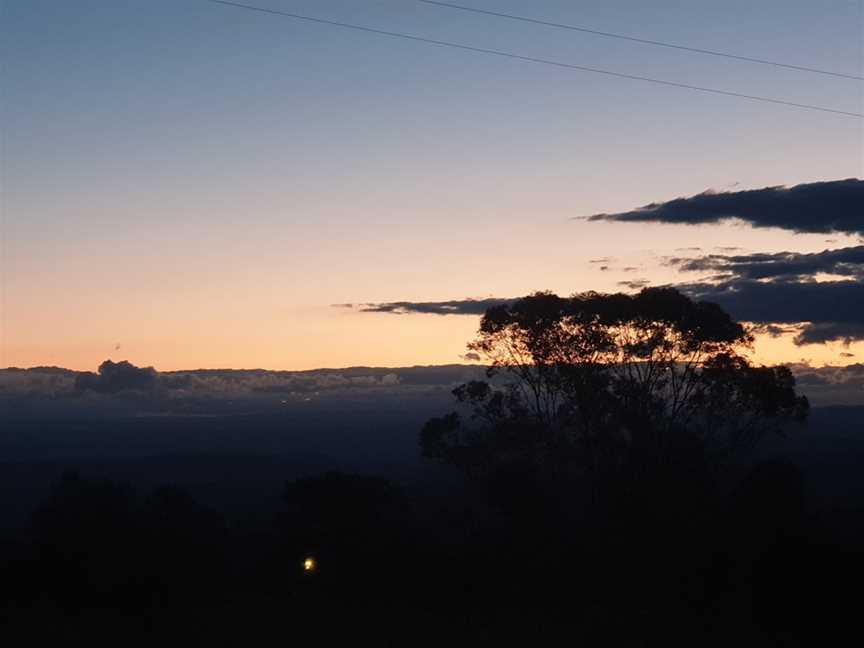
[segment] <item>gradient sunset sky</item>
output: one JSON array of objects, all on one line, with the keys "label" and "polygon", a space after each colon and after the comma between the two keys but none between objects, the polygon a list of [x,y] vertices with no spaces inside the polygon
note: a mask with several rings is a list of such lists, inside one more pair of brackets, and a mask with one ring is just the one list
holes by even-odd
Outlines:
[{"label": "gradient sunset sky", "polygon": [[[686,248],[813,252],[862,244],[856,235],[809,234],[731,223],[699,226],[574,220],[711,190],[737,190],[862,177],[862,120],[568,70],[292,20],[198,0],[107,1],[5,0],[0,17],[2,67],[2,366],[54,365],[91,370],[108,357],[162,369],[234,367],[289,369],[359,365],[394,366],[458,362],[478,323],[477,317],[364,313],[339,304],[518,296],[546,288],[561,293],[621,290],[620,281],[642,279],[658,285],[693,279],[663,262]],[[627,73],[857,112],[863,111],[862,82],[727,60],[439,8],[408,0],[254,0],[258,6]],[[862,3],[856,0],[694,2],[464,0],[468,6],[862,75]],[[864,357],[864,343],[795,346],[791,336],[759,339],[759,360],[841,364]]]}]

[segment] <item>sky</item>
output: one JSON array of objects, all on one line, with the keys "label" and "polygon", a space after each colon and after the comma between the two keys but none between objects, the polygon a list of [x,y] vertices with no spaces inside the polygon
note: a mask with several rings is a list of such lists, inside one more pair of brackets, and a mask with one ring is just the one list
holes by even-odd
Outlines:
[{"label": "sky", "polygon": [[[225,367],[296,369],[360,365],[397,366],[458,362],[479,323],[476,316],[375,313],[333,305],[519,296],[535,291],[623,290],[619,282],[686,283],[698,276],[668,262],[695,246],[703,253],[811,253],[861,245],[861,233],[805,233],[733,222],[691,225],[584,219],[707,191],[731,192],[863,177],[862,119],[605,76],[386,37],[196,0],[75,1],[7,0],[0,2],[0,178],[2,182],[0,366],[54,365],[91,370],[108,357],[164,370]],[[620,72],[864,113],[863,82],[723,59],[437,7],[411,0],[255,0],[251,5]],[[862,3],[857,1],[603,2],[463,0],[468,6],[862,76]],[[798,345],[787,335],[759,337],[759,361],[847,364],[864,358],[864,341]]]}]

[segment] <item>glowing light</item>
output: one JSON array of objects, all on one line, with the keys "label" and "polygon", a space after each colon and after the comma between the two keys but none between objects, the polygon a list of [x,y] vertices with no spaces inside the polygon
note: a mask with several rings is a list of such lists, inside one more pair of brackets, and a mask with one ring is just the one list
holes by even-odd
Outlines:
[{"label": "glowing light", "polygon": [[316,561],[313,557],[306,557],[303,562],[303,568],[305,572],[314,572],[317,566]]}]

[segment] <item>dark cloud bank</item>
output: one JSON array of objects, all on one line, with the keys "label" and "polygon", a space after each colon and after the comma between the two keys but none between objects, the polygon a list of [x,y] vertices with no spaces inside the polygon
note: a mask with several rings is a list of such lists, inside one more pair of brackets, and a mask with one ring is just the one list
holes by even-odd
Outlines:
[{"label": "dark cloud bank", "polygon": [[[667,263],[683,271],[714,273],[706,280],[677,286],[697,299],[716,302],[738,319],[766,325],[789,324],[808,322],[795,339],[796,344],[809,344],[836,341],[847,343],[864,339],[864,246],[855,246],[813,253],[780,252],[737,255],[705,255],[693,258],[672,258]],[[820,274],[829,276],[830,280],[816,281]]]},{"label": "dark cloud bank", "polygon": [[[864,282],[856,281],[780,281],[764,282],[742,277],[718,283],[691,283],[674,286],[697,300],[717,303],[738,320],[765,325],[807,323],[795,338],[796,344],[810,344],[837,341],[847,343],[864,339]],[[488,306],[512,303],[513,299],[500,298],[484,300],[453,300],[442,302],[409,302],[405,301],[368,305],[362,309],[366,312],[400,314],[415,313],[445,315],[481,315]],[[625,282],[627,288],[636,289],[644,287],[643,281]],[[783,332],[775,327],[773,331],[777,333]]]},{"label": "dark cloud bank", "polygon": [[826,273],[864,281],[864,245],[810,253],[783,252],[770,254],[760,253],[741,255],[708,255],[692,258],[671,258],[667,263],[683,271],[700,272],[710,271],[718,274],[720,278],[735,277],[742,279],[774,279],[778,278],[806,280],[819,273]]},{"label": "dark cloud bank", "polygon": [[[0,369],[0,402],[7,414],[14,414],[18,405],[32,404],[40,417],[66,404],[107,410],[108,403],[124,401],[135,412],[151,410],[177,414],[208,412],[237,413],[233,410],[259,409],[268,403],[281,407],[313,401],[332,402],[336,399],[428,398],[436,393],[448,398],[453,386],[484,376],[484,366],[460,364],[436,366],[391,368],[360,367],[306,371],[234,370],[191,370],[164,372],[120,362],[98,374],[50,367]],[[864,363],[843,366],[812,367],[806,364],[790,365],[804,391],[816,405],[860,405],[864,400]],[[468,353],[462,358],[476,362],[481,359],[476,354]],[[123,365],[124,379],[115,371],[116,365]],[[102,376],[105,382],[94,382],[93,376]]]},{"label": "dark cloud bank", "polygon": [[717,302],[737,319],[762,324],[787,324],[808,322],[795,339],[797,344],[808,344],[841,341],[845,343],[864,339],[864,283],[856,281],[814,282],[781,281],[763,282],[750,279],[736,279],[717,284],[701,283],[678,286],[698,300]]},{"label": "dark cloud bank", "polygon": [[[781,252],[777,253],[732,254],[738,248],[714,248],[725,253],[667,259],[666,263],[686,272],[711,273],[703,279],[674,286],[696,299],[717,303],[737,319],[760,325],[764,331],[774,334],[796,332],[795,342],[802,345],[837,341],[847,344],[864,338],[864,244],[814,253]],[[756,227],[777,227],[798,232],[819,233],[838,232],[864,236],[864,181],[857,179],[842,180],[729,192],[706,192],[695,196],[647,205],[629,212],[593,215],[589,220],[702,224],[738,218]],[[363,305],[362,311],[400,314],[416,313],[480,315],[489,307],[514,301],[506,298],[491,298],[482,300],[455,300],[439,302],[394,302]],[[649,285],[646,279],[634,279],[618,282],[623,288],[638,290]],[[607,263],[611,258],[590,259],[590,263]],[[701,248],[693,247],[680,250],[698,252]],[[803,328],[788,326],[803,323]]]},{"label": "dark cloud bank", "polygon": [[691,224],[715,223],[734,218],[743,220],[755,227],[777,227],[798,232],[864,234],[864,181],[851,178],[843,180],[802,184],[791,187],[778,186],[759,189],[730,192],[717,192],[709,191],[690,197],[683,197],[660,203],[652,203],[627,212],[591,215],[589,221],[651,222]]}]

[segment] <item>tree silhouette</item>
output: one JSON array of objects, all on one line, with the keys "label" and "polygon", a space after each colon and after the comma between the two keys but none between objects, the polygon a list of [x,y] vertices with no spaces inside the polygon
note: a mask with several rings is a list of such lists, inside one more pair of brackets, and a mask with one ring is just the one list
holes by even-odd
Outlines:
[{"label": "tree silhouette", "polygon": [[225,551],[228,544],[227,529],[221,515],[199,504],[186,492],[174,486],[161,486],[146,497],[140,497],[129,483],[82,478],[77,472],[68,472],[51,485],[50,494],[34,513],[32,529],[41,589],[73,604],[84,604],[97,600],[119,605],[140,603],[142,597],[157,596],[161,599],[216,595],[228,575]]},{"label": "tree silhouette", "polygon": [[311,557],[315,561],[314,580],[336,586],[341,590],[364,589],[369,593],[376,588],[384,587],[399,565],[398,555],[405,546],[410,527],[409,503],[402,489],[396,484],[381,477],[335,472],[303,478],[287,483],[284,493],[285,506],[277,523],[280,529],[286,558],[292,562],[289,573],[300,574],[305,559]]},{"label": "tree silhouette", "polygon": [[126,596],[140,585],[143,574],[140,569],[140,526],[137,514],[137,498],[134,489],[128,484],[109,481],[84,480],[77,472],[67,472],[51,486],[49,497],[35,512],[33,522],[33,535],[44,573],[40,575],[45,583],[67,592],[67,600],[84,600],[89,596]]},{"label": "tree silhouette", "polygon": [[490,308],[482,318],[477,337],[467,347],[488,361],[487,380],[467,383],[453,390],[456,397],[472,413],[467,419],[455,412],[429,421],[423,428],[420,440],[424,455],[455,464],[471,476],[491,477],[502,472],[530,477],[525,483],[561,485],[562,480],[586,480],[593,500],[623,495],[654,499],[682,492],[682,485],[705,479],[730,459],[753,447],[765,434],[807,414],[809,403],[795,392],[793,374],[785,367],[754,366],[742,353],[752,346],[752,335],[714,303],[695,302],[673,288],[648,288],[635,295],[586,293],[564,298],[542,291],[507,305]]},{"label": "tree silhouette", "polygon": [[218,590],[227,574],[225,548],[228,543],[228,531],[225,521],[219,513],[200,504],[181,488],[173,485],[159,486],[142,504],[142,521],[145,529],[146,553],[149,560],[148,570],[150,579],[159,592],[180,596],[188,596],[190,592],[212,593]]}]

